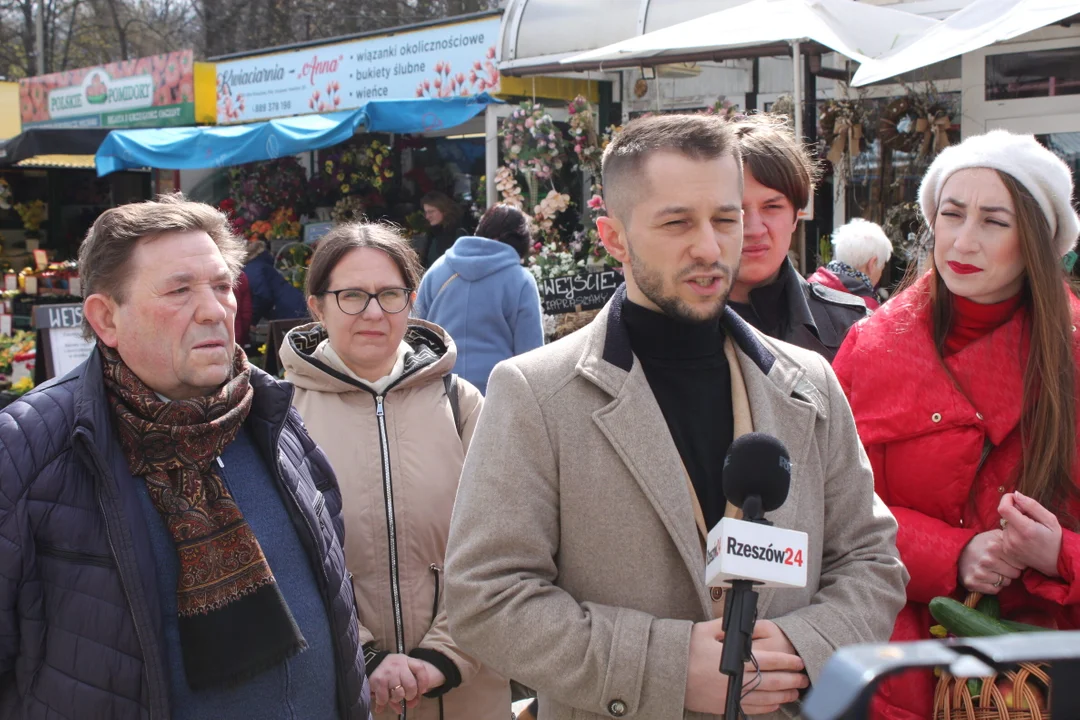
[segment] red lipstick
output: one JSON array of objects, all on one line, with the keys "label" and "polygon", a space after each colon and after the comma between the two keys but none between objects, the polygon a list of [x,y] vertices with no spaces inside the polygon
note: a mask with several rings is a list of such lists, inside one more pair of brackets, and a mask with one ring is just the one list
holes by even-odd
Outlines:
[{"label": "red lipstick", "polygon": [[950,268],[954,273],[962,275],[972,274],[982,272],[982,268],[976,266],[960,263],[953,261],[949,261],[948,264]]}]

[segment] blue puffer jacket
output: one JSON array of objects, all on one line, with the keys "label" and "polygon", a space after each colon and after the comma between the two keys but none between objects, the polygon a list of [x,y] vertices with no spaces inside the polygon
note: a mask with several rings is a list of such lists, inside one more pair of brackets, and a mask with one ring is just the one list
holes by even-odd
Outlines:
[{"label": "blue puffer jacket", "polygon": [[[100,356],[96,350],[84,364],[62,379],[31,392],[0,412],[0,718],[51,718],[167,720],[170,716],[168,679],[153,555],[135,483],[114,433],[104,388]],[[292,387],[252,367],[251,380],[255,393],[249,420],[257,446],[274,473],[320,584],[335,641],[338,708],[343,720],[368,720],[369,698],[351,583],[343,558],[340,490],[326,457],[311,440],[291,404]]]}]

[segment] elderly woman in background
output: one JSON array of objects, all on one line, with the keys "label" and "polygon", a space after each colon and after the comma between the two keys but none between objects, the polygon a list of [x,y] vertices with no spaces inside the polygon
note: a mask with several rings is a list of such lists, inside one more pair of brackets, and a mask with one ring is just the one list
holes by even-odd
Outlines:
[{"label": "elderly woman in background", "polygon": [[[936,596],[997,595],[1004,618],[1064,629],[1080,629],[1080,555],[1077,430],[1080,303],[1069,289],[1060,260],[1076,244],[1080,223],[1072,204],[1073,180],[1068,167],[1031,137],[997,131],[970,139],[941,153],[926,173],[918,199],[934,245],[928,271],[872,317],[853,328],[833,363],[874,470],[877,493],[890,507],[899,524],[897,545],[911,576],[907,605],[896,620],[893,640],[928,639],[933,624],[927,605]],[[915,671],[885,680],[875,704],[876,717],[891,720],[924,720],[931,716],[934,678],[930,671]]]},{"label": "elderly woman in background", "polygon": [[529,219],[521,210],[504,204],[498,204],[489,209],[480,221],[475,235],[459,238],[453,247],[433,265],[420,284],[413,316],[442,325],[455,339],[459,349],[458,365],[460,374],[485,394],[489,375],[498,362],[544,345],[540,298],[535,279],[521,264],[531,245]]},{"label": "elderly woman in background", "polygon": [[430,226],[425,242],[417,251],[424,268],[430,268],[456,241],[460,237],[467,233],[461,226],[463,214],[462,208],[444,193],[433,191],[423,196],[421,203],[425,217]]},{"label": "elderly woman in background", "polygon": [[878,224],[861,219],[854,219],[835,231],[832,238],[834,259],[824,267],[819,268],[808,278],[808,282],[819,284],[858,296],[864,301],[869,309],[874,310],[881,305],[876,293],[876,288],[893,251],[891,241]]},{"label": "elderly woman in background", "polygon": [[342,490],[346,564],[353,579],[374,711],[418,720],[453,719],[505,720],[510,711],[509,683],[463,654],[449,636],[440,587],[450,518],[464,457],[482,404],[482,396],[472,385],[451,375],[457,357],[454,342],[440,327],[409,317],[420,273],[419,261],[408,243],[387,226],[353,223],[337,227],[321,239],[307,274],[308,304],[317,321],[289,332],[280,353],[287,377],[296,387],[294,402],[312,436],[330,458]]}]

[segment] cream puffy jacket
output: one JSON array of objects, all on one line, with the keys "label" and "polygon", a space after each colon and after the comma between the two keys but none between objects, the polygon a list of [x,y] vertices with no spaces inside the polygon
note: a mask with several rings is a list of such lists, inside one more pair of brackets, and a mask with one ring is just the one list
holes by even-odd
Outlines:
[{"label": "cream puffy jacket", "polygon": [[293,402],[313,438],[329,456],[342,490],[346,564],[353,577],[361,635],[369,661],[377,652],[406,653],[436,664],[454,687],[439,698],[425,698],[418,707],[404,712],[409,720],[447,719],[506,720],[511,714],[509,683],[464,654],[450,638],[442,595],[444,558],[452,511],[464,458],[483,400],[478,390],[462,379],[457,379],[461,432],[456,426],[443,378],[452,371],[457,354],[452,339],[436,325],[412,319],[404,341],[409,347],[398,377],[381,396],[343,370],[331,349],[319,346],[328,336],[318,322],[299,327],[288,333],[280,352],[287,379],[297,387]]}]

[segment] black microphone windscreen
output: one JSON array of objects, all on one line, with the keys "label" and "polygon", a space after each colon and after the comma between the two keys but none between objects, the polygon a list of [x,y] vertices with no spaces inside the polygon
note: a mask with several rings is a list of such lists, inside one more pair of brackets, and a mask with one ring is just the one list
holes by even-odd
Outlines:
[{"label": "black microphone windscreen", "polygon": [[749,433],[738,438],[732,443],[724,462],[722,478],[724,494],[727,500],[741,509],[749,495],[760,495],[764,512],[776,510],[785,502],[789,491],[791,463],[788,453],[782,442],[773,436],[762,433]]}]

